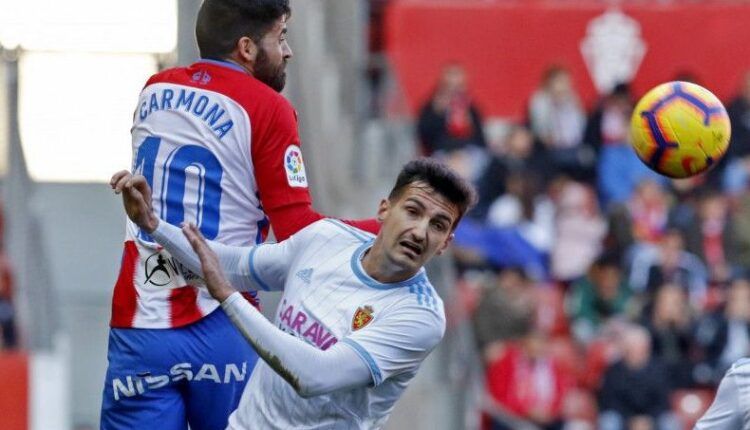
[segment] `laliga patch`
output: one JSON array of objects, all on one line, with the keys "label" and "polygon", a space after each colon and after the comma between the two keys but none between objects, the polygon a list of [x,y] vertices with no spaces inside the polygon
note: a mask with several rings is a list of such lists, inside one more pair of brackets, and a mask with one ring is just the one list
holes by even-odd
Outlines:
[{"label": "laliga patch", "polygon": [[353,331],[359,330],[369,324],[373,320],[373,316],[374,310],[370,305],[366,305],[363,307],[359,307],[355,313],[353,317],[352,323],[352,327]]},{"label": "laliga patch", "polygon": [[284,166],[288,183],[292,187],[308,187],[304,165],[300,149],[297,145],[291,145],[285,150],[284,161]]}]

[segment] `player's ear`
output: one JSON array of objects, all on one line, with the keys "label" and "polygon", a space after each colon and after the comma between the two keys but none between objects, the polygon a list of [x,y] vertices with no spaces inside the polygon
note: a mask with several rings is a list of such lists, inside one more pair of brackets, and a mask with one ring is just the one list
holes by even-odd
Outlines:
[{"label": "player's ear", "polygon": [[254,41],[248,36],[243,36],[238,40],[236,48],[237,54],[243,63],[247,63],[254,64],[258,53],[258,47]]},{"label": "player's ear", "polygon": [[385,198],[381,200],[379,204],[376,218],[379,223],[381,223],[384,221],[387,214],[390,209],[391,203],[390,205],[390,200],[386,198]]},{"label": "player's ear", "polygon": [[451,233],[445,240],[438,250],[437,249],[436,255],[441,255],[447,248],[452,241],[454,237],[454,233]]}]

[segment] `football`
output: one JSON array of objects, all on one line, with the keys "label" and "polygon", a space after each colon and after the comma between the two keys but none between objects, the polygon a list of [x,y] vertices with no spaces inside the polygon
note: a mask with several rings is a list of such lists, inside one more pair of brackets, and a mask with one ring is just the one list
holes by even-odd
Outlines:
[{"label": "football", "polygon": [[675,81],[659,85],[645,94],[636,105],[631,121],[632,146],[640,159],[653,170],[663,175],[673,178],[684,178],[702,173],[715,166],[727,150],[731,130],[729,118],[724,107],[718,98],[708,90],[698,85],[687,82]]}]

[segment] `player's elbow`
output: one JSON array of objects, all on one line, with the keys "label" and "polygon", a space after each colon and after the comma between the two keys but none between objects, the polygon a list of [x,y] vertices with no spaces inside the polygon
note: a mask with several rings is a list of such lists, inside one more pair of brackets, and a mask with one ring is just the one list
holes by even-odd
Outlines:
[{"label": "player's elbow", "polygon": [[299,384],[295,388],[295,390],[300,397],[307,399],[318,396],[330,393],[332,390],[327,387],[323,384],[317,381],[309,380]]},{"label": "player's elbow", "polygon": [[297,394],[303,399],[307,399],[318,396],[319,394],[307,387],[301,386],[296,389]]}]

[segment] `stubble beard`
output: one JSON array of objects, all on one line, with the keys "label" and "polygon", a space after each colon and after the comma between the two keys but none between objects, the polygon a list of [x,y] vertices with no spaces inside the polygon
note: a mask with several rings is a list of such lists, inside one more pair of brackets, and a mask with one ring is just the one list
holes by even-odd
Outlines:
[{"label": "stubble beard", "polygon": [[277,66],[271,63],[269,57],[262,48],[258,53],[256,60],[254,77],[278,92],[280,92],[285,88],[286,74],[285,72],[286,58]]}]

